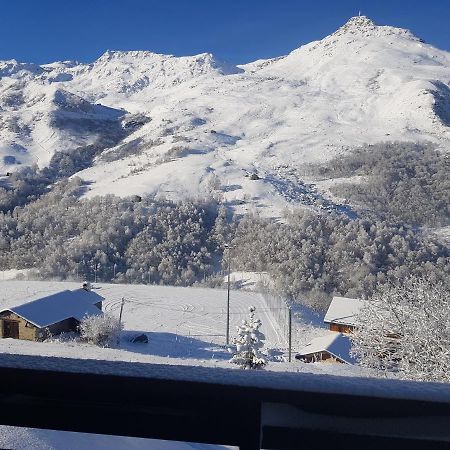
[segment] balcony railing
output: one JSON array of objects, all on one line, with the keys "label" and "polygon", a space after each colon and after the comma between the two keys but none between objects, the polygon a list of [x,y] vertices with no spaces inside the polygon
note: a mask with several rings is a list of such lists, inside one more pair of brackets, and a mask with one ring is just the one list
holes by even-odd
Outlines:
[{"label": "balcony railing", "polygon": [[300,448],[307,449],[340,448],[426,450],[450,448],[450,385],[353,378],[301,373],[273,373],[226,369],[37,357],[1,354],[0,359],[0,423],[6,425],[113,435],[238,446],[242,449],[275,449]]}]

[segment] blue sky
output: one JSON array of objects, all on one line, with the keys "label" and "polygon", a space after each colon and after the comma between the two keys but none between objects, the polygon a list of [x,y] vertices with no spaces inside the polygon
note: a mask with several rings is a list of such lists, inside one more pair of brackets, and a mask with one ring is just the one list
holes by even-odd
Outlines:
[{"label": "blue sky", "polygon": [[239,63],[282,55],[303,44],[323,37],[332,32],[360,10],[379,24],[387,24],[411,29],[418,36],[438,47],[450,51],[450,0],[318,0],[312,1],[290,0],[52,0],[2,0],[0,4],[0,59],[16,59],[29,62],[43,63],[58,60],[77,60],[90,63],[106,50],[127,50],[140,49],[179,55],[190,55],[209,51],[222,59],[235,63]]}]

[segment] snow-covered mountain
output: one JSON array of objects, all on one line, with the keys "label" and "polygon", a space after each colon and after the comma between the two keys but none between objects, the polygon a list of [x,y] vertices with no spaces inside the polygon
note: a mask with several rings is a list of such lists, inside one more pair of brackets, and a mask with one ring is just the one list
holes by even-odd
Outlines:
[{"label": "snow-covered mountain", "polygon": [[286,204],[303,202],[315,194],[310,186],[302,184],[297,172],[305,163],[325,161],[353,146],[384,141],[432,141],[445,149],[450,148],[450,53],[434,48],[403,29],[376,25],[365,16],[351,18],[345,25],[323,40],[304,45],[286,56],[236,67],[218,61],[210,54],[185,57],[166,56],[144,51],[122,52],[107,52],[93,63],[59,62],[40,66],[9,61],[0,62],[0,172],[12,171],[24,164],[48,165],[54,152],[82,152],[85,145],[102,142],[101,148],[91,166],[77,174],[91,183],[88,196],[110,193],[125,195],[155,192],[172,198],[203,196],[212,192],[242,211],[251,205],[265,215],[276,215]]}]

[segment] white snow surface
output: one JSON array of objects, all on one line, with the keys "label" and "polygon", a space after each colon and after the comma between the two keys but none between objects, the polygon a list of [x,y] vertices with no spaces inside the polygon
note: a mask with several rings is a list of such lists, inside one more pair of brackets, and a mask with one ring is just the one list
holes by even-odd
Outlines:
[{"label": "white snow surface", "polygon": [[325,351],[349,364],[353,364],[357,361],[350,356],[351,343],[350,339],[346,334],[330,331],[323,336],[314,339],[299,351],[298,354],[304,356]]},{"label": "white snow surface", "polygon": [[[177,365],[234,368],[229,362],[231,356],[225,343],[227,291],[220,289],[192,288],[161,286],[106,284],[98,284],[92,290],[104,297],[103,310],[118,317],[120,313],[121,301],[125,299],[122,318],[125,330],[118,348],[102,348],[94,345],[73,341],[70,335],[44,342],[34,342],[11,339],[0,339],[0,355],[15,354],[68,358],[73,358]],[[316,373],[330,373],[356,375],[367,373],[357,368],[329,368],[327,364],[310,364],[277,362],[287,351],[286,338],[279,328],[270,310],[266,307],[262,294],[231,289],[230,298],[230,337],[236,336],[236,328],[248,315],[248,307],[256,306],[256,315],[263,322],[260,330],[265,336],[264,349],[268,354],[269,363],[267,371],[308,371]],[[0,285],[0,310],[14,307],[23,303],[24,299],[48,295],[65,290],[79,288],[80,284],[75,282],[29,281],[2,281]],[[312,338],[324,332],[323,328],[317,327],[306,313],[296,319],[295,326],[305,339],[295,339],[294,352]],[[130,338],[141,333],[148,334],[149,344],[132,344]]]},{"label": "white snow surface", "polygon": [[[300,176],[297,169],[309,162],[323,162],[353,146],[384,141],[432,141],[446,151],[450,146],[450,54],[425,43],[406,30],[387,26],[377,26],[367,17],[355,17],[337,31],[321,40],[302,46],[286,56],[235,67],[218,61],[210,54],[182,57],[155,54],[147,51],[117,52],[109,51],[92,63],[58,62],[41,66],[10,61],[0,62],[0,158],[0,173],[17,169],[20,165],[14,163],[47,165],[55,151],[68,151],[96,141],[100,129],[121,116],[125,122],[130,113],[147,117],[149,121],[133,131],[115,147],[107,149],[96,158],[93,165],[78,174],[91,183],[87,196],[111,193],[122,195],[154,193],[174,199],[215,195],[241,212],[254,209],[266,216],[279,216],[286,206],[302,205],[300,193],[292,187],[299,184]],[[260,180],[250,180],[245,174],[258,173]]]},{"label": "white snow surface", "polygon": [[324,320],[325,323],[333,323],[345,325],[356,325],[356,317],[361,309],[364,305],[364,301],[360,299],[351,298],[345,297],[333,297],[329,307],[325,315]]},{"label": "white snow surface", "polygon": [[[125,299],[122,319],[124,324],[124,336],[119,349],[106,349],[86,344],[60,341],[38,343],[9,339],[0,340],[1,350],[8,353],[24,353],[83,358],[172,363],[181,359],[182,364],[227,365],[230,355],[225,345],[227,291],[217,289],[189,288],[137,285],[99,284],[92,290],[106,299],[103,302],[103,310],[118,317],[120,313],[121,301]],[[284,352],[286,345],[260,295],[256,293],[232,290],[230,297],[230,331],[232,338],[236,333],[236,327],[248,314],[248,307],[254,306],[263,323],[261,330],[266,335],[266,347]],[[70,282],[6,281],[0,283],[0,309],[14,309],[28,299],[41,297],[80,287],[80,283]],[[131,344],[128,338],[143,332],[149,336],[149,345]]]},{"label": "white snow surface", "polygon": [[[6,309],[14,313],[40,328],[46,327],[70,318],[80,321],[87,315],[101,315],[101,310],[94,305],[102,301],[102,297],[94,292],[89,292],[83,289],[77,289],[75,290],[64,290],[48,295],[38,297],[40,298],[25,299],[22,304],[15,306],[11,306]],[[0,312],[4,311],[0,308]]]},{"label": "white snow surface", "polygon": [[166,441],[118,436],[114,436],[45,430],[4,426],[0,425],[0,445],[4,448],[19,450],[105,450],[116,449],[139,450],[216,450],[234,448],[230,447],[212,445]]}]

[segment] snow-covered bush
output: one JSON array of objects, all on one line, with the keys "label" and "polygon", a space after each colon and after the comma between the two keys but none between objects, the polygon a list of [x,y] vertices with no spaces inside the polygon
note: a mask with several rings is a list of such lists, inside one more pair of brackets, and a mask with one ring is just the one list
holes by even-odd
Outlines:
[{"label": "snow-covered bush", "polygon": [[353,352],[360,360],[361,365],[383,371],[393,371],[403,378],[427,381],[450,381],[450,292],[442,284],[431,282],[425,279],[409,278],[401,285],[383,285],[367,302],[358,317],[358,328],[352,336]]},{"label": "snow-covered bush", "polygon": [[106,313],[101,315],[92,315],[86,316],[80,323],[79,328],[81,339],[93,344],[105,347],[110,347],[116,344],[119,340],[123,326],[118,319],[111,315]]},{"label": "snow-covered bush", "polygon": [[237,327],[238,337],[233,340],[233,342],[236,346],[236,351],[230,361],[231,362],[237,364],[245,369],[256,369],[264,367],[267,363],[267,362],[260,350],[263,346],[264,335],[259,330],[261,324],[261,320],[255,318],[255,307],[249,307],[249,319],[243,320],[241,325]]}]

